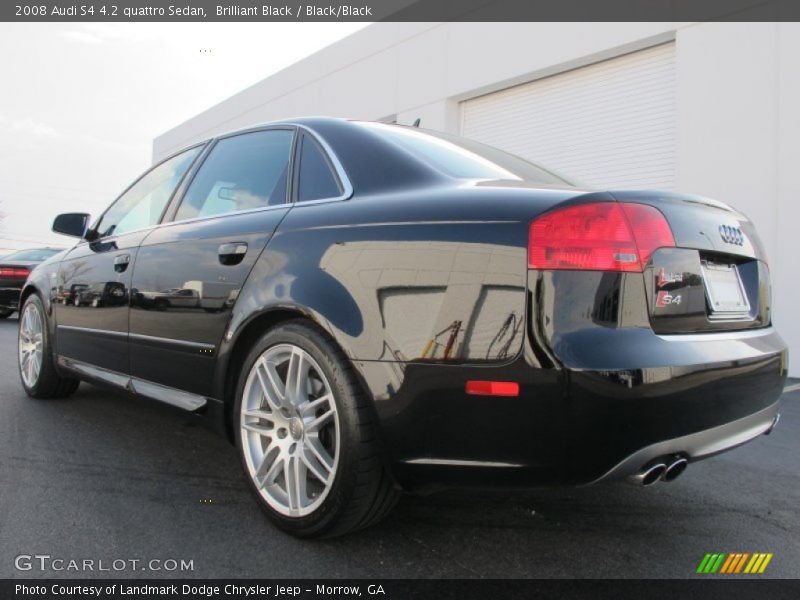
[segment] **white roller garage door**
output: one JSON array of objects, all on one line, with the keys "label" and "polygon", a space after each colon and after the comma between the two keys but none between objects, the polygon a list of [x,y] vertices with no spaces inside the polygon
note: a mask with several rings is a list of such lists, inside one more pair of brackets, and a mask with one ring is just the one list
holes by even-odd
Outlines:
[{"label": "white roller garage door", "polygon": [[668,43],[464,101],[461,106],[462,135],[509,151],[599,188],[674,188],[676,124],[675,55],[674,43]]}]

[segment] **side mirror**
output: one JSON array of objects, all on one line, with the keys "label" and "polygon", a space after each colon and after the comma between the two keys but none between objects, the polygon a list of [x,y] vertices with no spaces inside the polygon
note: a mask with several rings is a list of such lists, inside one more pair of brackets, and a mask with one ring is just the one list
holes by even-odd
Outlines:
[{"label": "side mirror", "polygon": [[57,216],[54,221],[52,227],[53,232],[69,236],[83,238],[87,230],[90,219],[90,215],[85,213],[64,213]]}]

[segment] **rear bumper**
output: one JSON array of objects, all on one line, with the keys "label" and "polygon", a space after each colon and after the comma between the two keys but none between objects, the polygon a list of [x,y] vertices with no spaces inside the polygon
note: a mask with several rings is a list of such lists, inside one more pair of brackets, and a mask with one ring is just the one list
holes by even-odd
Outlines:
[{"label": "rear bumper", "polygon": [[[376,404],[396,477],[405,488],[464,486],[531,486],[555,483],[579,485],[628,477],[657,457],[677,454],[693,462],[745,443],[768,431],[773,423],[786,377],[787,351],[784,343],[773,327],[750,331],[678,336],[658,336],[649,331],[607,330],[607,342],[568,349],[563,342],[559,351],[570,354],[570,366],[543,367],[531,348],[509,365],[480,367],[428,365],[407,365],[404,383],[393,397],[384,397]],[[468,379],[488,379],[520,382],[520,396],[514,398],[467,396],[464,391]]]},{"label": "rear bumper", "polygon": [[10,309],[15,311],[19,309],[19,303],[21,288],[0,287],[0,309]]},{"label": "rear bumper", "polygon": [[[772,327],[747,332],[665,336],[617,330],[618,338],[635,337],[625,359],[634,369],[573,369],[569,375],[570,421],[566,467],[571,481],[582,483],[626,477],[661,455],[680,454],[691,462],[737,446],[768,430],[777,411],[787,373],[788,356],[785,344]],[[621,350],[610,359],[584,357],[587,362],[620,360]]]}]

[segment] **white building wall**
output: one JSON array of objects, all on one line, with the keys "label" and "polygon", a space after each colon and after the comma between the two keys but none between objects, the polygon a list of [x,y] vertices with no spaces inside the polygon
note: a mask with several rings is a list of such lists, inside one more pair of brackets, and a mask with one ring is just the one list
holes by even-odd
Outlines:
[{"label": "white building wall", "polygon": [[581,182],[598,189],[643,188],[672,190],[675,184],[676,114],[675,50],[674,41],[662,44],[467,100],[461,103],[461,133],[466,137],[539,161],[547,168],[579,178]]},{"label": "white building wall", "polygon": [[800,320],[793,313],[800,291],[798,258],[793,223],[800,220],[800,186],[797,173],[800,167],[800,23],[704,23],[678,29],[676,37],[677,62],[678,130],[676,188],[722,200],[738,208],[754,221],[766,248],[773,280],[774,321],[791,348],[790,373],[800,377]]},{"label": "white building wall", "polygon": [[239,93],[160,136],[154,141],[154,158],[162,157],[190,143],[219,133],[265,121],[309,114],[368,119],[378,119],[397,114],[399,122],[408,123],[421,116],[425,127],[458,131],[458,101],[645,47],[674,38],[675,25],[667,23],[586,24],[476,23],[382,23],[364,29]]},{"label": "white building wall", "polygon": [[797,233],[797,224],[800,220],[800,23],[787,23],[778,25],[778,66],[777,79],[779,83],[777,103],[777,200],[775,208],[776,236],[771,256],[771,262],[774,280],[776,321],[790,348],[790,375],[800,376],[800,318],[797,313],[800,296],[800,238]]},{"label": "white building wall", "polygon": [[461,101],[672,40],[675,44],[676,127],[675,189],[705,195],[731,203],[752,217],[765,241],[774,283],[775,321],[791,348],[790,373],[800,377],[800,321],[791,313],[800,294],[795,255],[793,222],[800,221],[800,180],[796,174],[800,160],[800,24],[701,23],[380,23],[365,29],[243,91],[156,138],[153,152],[155,160],[198,140],[223,132],[265,121],[301,115],[323,115],[377,120],[395,115],[399,123],[410,123],[421,117],[423,127],[459,132]]}]

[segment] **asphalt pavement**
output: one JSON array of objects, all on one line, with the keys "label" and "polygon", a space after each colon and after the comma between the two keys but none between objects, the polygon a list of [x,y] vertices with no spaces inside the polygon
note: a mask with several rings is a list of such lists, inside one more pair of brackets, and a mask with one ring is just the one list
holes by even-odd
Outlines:
[{"label": "asphalt pavement", "polygon": [[[85,384],[69,399],[53,401],[30,400],[21,389],[16,366],[16,318],[0,321],[0,577],[88,577],[137,576],[305,578],[506,577],[692,577],[705,553],[766,552],[775,554],[762,577],[800,577],[800,390],[784,394],[781,423],[774,432],[728,453],[693,465],[676,482],[643,488],[617,483],[577,489],[543,489],[526,492],[447,492],[424,497],[406,497],[382,524],[345,538],[321,542],[296,540],[271,526],[247,490],[233,446],[198,424],[196,417],[156,402],[114,393]],[[70,561],[93,560],[93,570],[72,571]],[[191,571],[165,571],[175,565],[168,560],[191,562]]]}]

